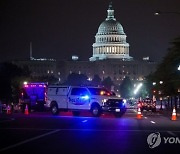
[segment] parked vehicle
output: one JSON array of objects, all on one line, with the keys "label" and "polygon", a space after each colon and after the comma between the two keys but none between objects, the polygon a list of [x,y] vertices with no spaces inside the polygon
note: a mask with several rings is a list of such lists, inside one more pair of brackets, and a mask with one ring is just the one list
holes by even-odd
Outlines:
[{"label": "parked vehicle", "polygon": [[42,110],[44,109],[44,105],[46,101],[47,87],[47,83],[38,83],[30,82],[32,83],[28,83],[24,84],[22,89],[21,90],[20,96],[19,99],[19,104],[21,107],[22,111],[24,111],[26,104],[28,105],[29,109]]},{"label": "parked vehicle", "polygon": [[120,98],[116,96],[109,91],[104,88],[96,87],[89,87],[69,86],[59,86],[54,85],[54,86],[48,86],[46,107],[50,109],[53,115],[58,115],[59,111],[63,110],[67,111],[70,110],[72,111],[74,115],[79,115],[80,111],[85,110],[89,110],[92,114],[94,116],[100,116],[102,112],[112,112],[117,116],[121,116],[126,110],[125,106],[125,102]]},{"label": "parked vehicle", "polygon": [[150,98],[146,98],[138,102],[138,107],[142,110],[140,111],[146,110],[147,111],[151,110],[152,112],[156,112],[156,101],[152,101],[154,100]]}]

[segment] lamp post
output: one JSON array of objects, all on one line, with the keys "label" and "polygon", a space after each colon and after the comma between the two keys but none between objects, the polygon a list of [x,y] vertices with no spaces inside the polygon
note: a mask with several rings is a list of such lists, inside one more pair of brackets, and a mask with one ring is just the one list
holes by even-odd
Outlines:
[{"label": "lamp post", "polygon": [[[155,86],[157,85],[159,88],[158,87],[159,91],[158,89],[158,94],[160,102],[160,110],[163,110],[162,105],[162,100],[163,102],[162,95],[162,87],[163,81],[161,80],[158,82],[153,82],[152,85]],[[155,95],[154,95],[156,92],[156,90],[153,90],[153,98],[155,98]]]},{"label": "lamp post", "polygon": [[[160,101],[161,103],[160,110],[164,109],[162,107],[162,91],[161,93],[160,96],[161,94]],[[159,84],[162,85],[163,83],[163,81],[160,81]],[[162,88],[161,87],[161,89],[162,89]]]}]

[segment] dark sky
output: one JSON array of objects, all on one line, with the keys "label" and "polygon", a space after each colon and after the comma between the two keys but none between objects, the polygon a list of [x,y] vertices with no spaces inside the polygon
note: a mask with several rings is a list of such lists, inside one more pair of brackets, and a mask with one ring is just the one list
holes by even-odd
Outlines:
[{"label": "dark sky", "polygon": [[[33,56],[37,58],[42,57],[61,59],[66,59],[71,58],[71,55],[76,54],[83,60],[87,60],[92,54],[92,45],[96,39],[94,37],[97,32],[99,26],[105,19],[107,14],[106,11],[110,0],[29,0],[0,0],[0,60],[16,59],[29,57],[29,45],[32,40]],[[130,55],[136,59],[140,59],[144,56],[150,56],[154,61],[161,60],[167,52],[167,48],[171,46],[169,43],[174,38],[180,35],[180,15],[172,14],[163,14],[160,16],[154,16],[153,14],[157,9],[166,12],[175,12],[180,11],[180,0],[112,0],[116,18],[122,25],[127,36],[127,41],[130,45]]]}]

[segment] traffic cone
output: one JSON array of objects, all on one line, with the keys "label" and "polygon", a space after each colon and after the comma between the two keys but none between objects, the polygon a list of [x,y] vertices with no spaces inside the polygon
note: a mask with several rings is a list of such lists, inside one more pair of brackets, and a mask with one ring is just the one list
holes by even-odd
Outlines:
[{"label": "traffic cone", "polygon": [[28,115],[29,114],[28,105],[26,104],[25,110],[25,114]]},{"label": "traffic cone", "polygon": [[176,119],[177,121],[177,116],[175,106],[173,109],[171,120],[175,121]]},{"label": "traffic cone", "polygon": [[137,117],[137,119],[141,119],[142,117],[141,110],[142,109],[138,108]]},{"label": "traffic cone", "polygon": [[11,109],[9,105],[7,107],[7,114],[11,114]]}]

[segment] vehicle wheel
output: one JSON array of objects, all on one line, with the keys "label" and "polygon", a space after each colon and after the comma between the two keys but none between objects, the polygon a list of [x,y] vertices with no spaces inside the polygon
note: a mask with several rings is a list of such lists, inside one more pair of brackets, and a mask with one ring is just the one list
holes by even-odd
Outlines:
[{"label": "vehicle wheel", "polygon": [[51,113],[54,115],[58,115],[59,113],[58,105],[55,103],[54,102],[51,106]]},{"label": "vehicle wheel", "polygon": [[75,116],[79,116],[80,114],[80,112],[78,111],[72,111],[73,115]]},{"label": "vehicle wheel", "polygon": [[91,109],[91,112],[94,117],[99,117],[101,114],[101,110],[99,106],[97,105],[93,105]]}]

